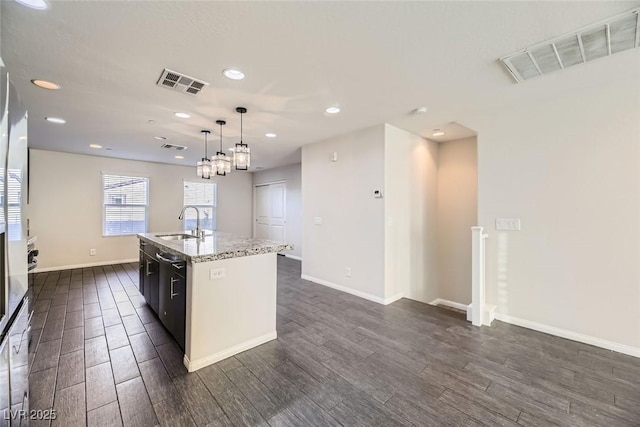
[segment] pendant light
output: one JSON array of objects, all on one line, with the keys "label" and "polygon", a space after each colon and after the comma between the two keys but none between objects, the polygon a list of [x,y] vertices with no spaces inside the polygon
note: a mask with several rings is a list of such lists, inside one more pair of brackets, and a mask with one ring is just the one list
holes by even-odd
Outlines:
[{"label": "pendant light", "polygon": [[227,123],[223,120],[217,120],[216,124],[220,125],[220,148],[216,155],[212,156],[213,168],[215,170],[215,174],[219,176],[226,176],[226,174],[231,172],[231,161],[230,157],[225,154],[222,150],[222,126]]},{"label": "pendant light", "polygon": [[237,107],[236,112],[240,113],[241,117],[241,138],[240,143],[235,145],[234,156],[233,156],[235,168],[237,170],[247,170],[250,166],[250,149],[247,144],[244,144],[242,140],[243,132],[243,114],[247,112],[247,109],[243,107]]},{"label": "pendant light", "polygon": [[210,133],[210,130],[201,130],[201,133],[204,134],[205,156],[201,160],[197,162],[197,176],[204,179],[210,179],[212,171],[212,166],[211,162],[208,157],[207,150],[208,152],[208,140],[207,138]]}]

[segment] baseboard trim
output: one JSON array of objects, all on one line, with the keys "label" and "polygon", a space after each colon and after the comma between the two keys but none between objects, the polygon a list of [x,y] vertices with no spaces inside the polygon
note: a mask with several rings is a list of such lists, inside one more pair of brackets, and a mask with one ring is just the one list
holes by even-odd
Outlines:
[{"label": "baseboard trim", "polygon": [[384,300],[383,304],[386,305],[390,304],[403,298],[404,296],[405,295],[401,292],[391,297],[384,299]]},{"label": "baseboard trim", "polygon": [[336,284],[331,282],[308,275],[302,274],[301,278],[312,282],[356,296],[379,304],[386,305],[391,303],[403,297],[402,294],[398,294],[392,297],[386,299],[381,297],[364,292],[352,289],[345,286]]},{"label": "baseboard trim", "polygon": [[206,366],[213,364],[247,350],[275,339],[277,339],[277,332],[276,330],[244,342],[237,345],[214,354],[213,355],[198,359],[194,361],[190,361],[186,354],[183,358],[183,363],[189,372],[193,372]]},{"label": "baseboard trim", "polygon": [[298,261],[302,261],[302,259],[301,257],[289,254],[284,254],[285,257],[293,259]]},{"label": "baseboard trim", "polygon": [[120,260],[108,261],[104,261],[91,263],[70,265],[62,266],[51,267],[37,268],[33,270],[34,273],[47,272],[64,270],[71,269],[85,268],[92,267],[118,264],[127,263],[137,262],[140,260],[137,258],[133,258],[131,259]]},{"label": "baseboard trim", "polygon": [[444,306],[453,308],[467,312],[468,305],[452,301],[439,298],[437,298],[429,303],[430,305],[437,306],[441,305]]},{"label": "baseboard trim", "polygon": [[630,346],[571,331],[516,317],[500,313],[495,313],[495,319],[503,322],[549,334],[609,350],[636,357],[640,357],[640,348]]},{"label": "baseboard trim", "polygon": [[[448,300],[437,298],[439,299],[434,300],[429,303],[431,305],[438,306],[442,305],[443,306],[449,307],[460,310],[466,313],[466,320],[470,322],[472,321],[472,304],[468,304],[468,305]],[[495,306],[485,304],[484,308],[485,312],[483,318],[484,320],[483,325],[487,326],[491,326],[491,324],[495,318]]]},{"label": "baseboard trim", "polygon": [[[496,305],[485,304],[484,308],[483,325],[487,326],[491,326],[492,323],[495,319],[496,309]],[[472,308],[473,304],[469,304],[466,311],[467,313],[466,320],[473,323],[472,314]]]}]

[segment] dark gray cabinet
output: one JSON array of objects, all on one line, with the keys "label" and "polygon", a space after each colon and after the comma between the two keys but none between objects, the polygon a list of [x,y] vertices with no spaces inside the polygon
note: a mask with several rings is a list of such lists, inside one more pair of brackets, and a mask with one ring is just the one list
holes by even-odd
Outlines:
[{"label": "dark gray cabinet", "polygon": [[159,308],[159,295],[158,291],[159,281],[159,263],[155,256],[156,248],[145,242],[140,242],[140,249],[139,253],[140,257],[139,270],[139,288],[140,292],[144,297],[148,305],[157,313]]},{"label": "dark gray cabinet", "polygon": [[147,303],[157,315],[163,325],[171,334],[184,351],[185,343],[186,308],[186,262],[162,253],[160,249],[141,241],[140,252],[140,283],[139,288]]},{"label": "dark gray cabinet", "polygon": [[186,276],[184,271],[186,268],[184,261],[174,262],[160,261],[160,268],[159,307],[158,315],[165,328],[173,335],[180,347],[184,350],[185,342],[186,292]]},{"label": "dark gray cabinet", "polygon": [[142,266],[144,276],[142,282],[143,294],[146,301],[153,310],[154,312],[158,313],[159,309],[159,284],[160,274],[159,276],[160,264],[156,259],[147,253],[142,253],[141,256],[143,259],[142,263],[143,267]]}]

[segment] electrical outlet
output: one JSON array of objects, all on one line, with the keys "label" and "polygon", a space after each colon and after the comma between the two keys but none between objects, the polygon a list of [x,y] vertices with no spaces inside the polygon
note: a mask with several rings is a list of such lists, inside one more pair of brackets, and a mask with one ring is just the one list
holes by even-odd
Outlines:
[{"label": "electrical outlet", "polygon": [[220,279],[224,277],[225,277],[225,269],[223,268],[219,268],[221,269],[211,269],[210,272],[210,280]]},{"label": "electrical outlet", "polygon": [[90,256],[95,256],[96,254],[96,249],[92,248],[91,250],[90,248]]},{"label": "electrical outlet", "polygon": [[345,269],[345,273],[346,277],[352,277],[352,271],[350,267],[346,267]]}]

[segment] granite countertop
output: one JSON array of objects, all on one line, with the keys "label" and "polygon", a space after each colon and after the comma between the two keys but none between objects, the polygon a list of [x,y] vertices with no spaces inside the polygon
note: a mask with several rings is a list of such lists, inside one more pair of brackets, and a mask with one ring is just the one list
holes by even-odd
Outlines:
[{"label": "granite countertop", "polygon": [[261,239],[256,239],[237,236],[229,233],[216,232],[206,235],[204,239],[164,240],[157,236],[173,234],[182,234],[182,232],[167,232],[165,233],[141,233],[137,235],[139,239],[179,258],[192,263],[206,262],[224,259],[277,252],[293,249],[292,245],[287,243]]}]

